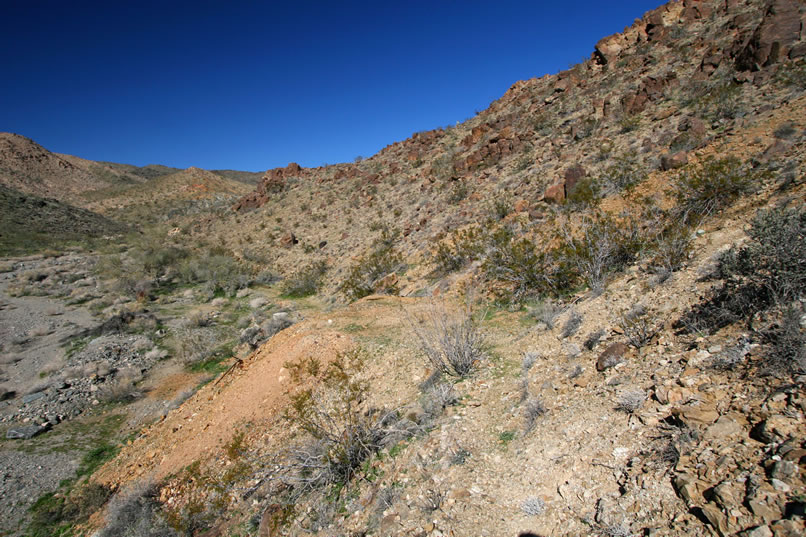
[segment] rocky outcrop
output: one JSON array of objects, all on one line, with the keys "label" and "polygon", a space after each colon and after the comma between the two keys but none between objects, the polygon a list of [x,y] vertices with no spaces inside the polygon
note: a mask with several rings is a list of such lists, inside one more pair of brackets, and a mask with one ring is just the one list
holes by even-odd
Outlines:
[{"label": "rocky outcrop", "polygon": [[761,22],[749,39],[742,47],[736,58],[736,68],[745,71],[757,71],[786,59],[803,56],[806,52],[803,41],[804,25],[805,27],[803,3],[796,0],[773,0],[769,5]]},{"label": "rocky outcrop", "polygon": [[297,163],[290,163],[284,168],[277,168],[267,171],[259,183],[255,191],[243,197],[233,205],[233,210],[238,211],[258,208],[264,205],[271,197],[284,191],[287,186],[287,180],[291,177],[297,176],[302,172],[302,168]]},{"label": "rocky outcrop", "polygon": [[622,106],[625,114],[630,115],[640,113],[646,108],[649,103],[659,101],[663,96],[664,91],[668,88],[675,86],[679,83],[676,73],[672,71],[661,77],[646,77],[637,91],[622,98]]}]

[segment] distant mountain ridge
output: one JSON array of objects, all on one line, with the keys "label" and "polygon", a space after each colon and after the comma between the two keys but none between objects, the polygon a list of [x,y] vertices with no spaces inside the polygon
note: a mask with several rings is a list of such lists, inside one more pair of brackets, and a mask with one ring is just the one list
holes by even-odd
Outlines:
[{"label": "distant mountain ridge", "polygon": [[[27,137],[12,133],[0,133],[0,184],[23,193],[57,200],[81,207],[88,207],[98,200],[97,193],[116,191],[138,186],[157,179],[181,173],[182,169],[154,164],[140,167],[132,165],[101,161],[94,161],[70,155],[54,153]],[[208,182],[212,181],[226,193],[242,195],[250,189],[242,190],[239,185],[255,185],[261,177],[261,173],[227,170],[209,171]]]}]

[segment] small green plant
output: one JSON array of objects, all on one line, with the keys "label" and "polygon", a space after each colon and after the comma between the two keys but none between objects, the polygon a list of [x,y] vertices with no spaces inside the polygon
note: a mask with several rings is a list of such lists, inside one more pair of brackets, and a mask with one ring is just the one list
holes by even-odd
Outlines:
[{"label": "small green plant", "polygon": [[92,449],[91,451],[84,455],[77,471],[77,476],[80,477],[86,475],[90,475],[105,462],[113,458],[119,452],[119,447],[113,444],[105,444]]},{"label": "small green plant", "polygon": [[499,433],[498,438],[500,444],[505,448],[511,441],[515,439],[517,433],[513,430],[508,430],[503,432]]}]

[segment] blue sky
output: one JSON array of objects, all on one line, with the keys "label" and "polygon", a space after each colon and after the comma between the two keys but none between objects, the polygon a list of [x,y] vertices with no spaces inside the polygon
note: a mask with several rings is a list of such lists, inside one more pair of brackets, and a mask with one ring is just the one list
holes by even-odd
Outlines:
[{"label": "blue sky", "polygon": [[51,150],[90,159],[129,163],[260,171],[295,161],[306,167],[352,160],[359,155],[367,156],[416,132],[463,121],[502,95],[516,81],[563,70],[589,56],[599,38],[618,32],[661,1],[464,1],[338,2],[306,1],[288,2],[224,1],[169,2],[1,0],[0,47],[4,55],[0,85],[0,130],[26,135]]}]

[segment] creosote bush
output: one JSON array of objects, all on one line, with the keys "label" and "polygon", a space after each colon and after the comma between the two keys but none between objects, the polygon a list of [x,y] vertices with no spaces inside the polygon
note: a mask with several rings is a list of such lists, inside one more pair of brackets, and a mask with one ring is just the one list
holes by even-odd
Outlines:
[{"label": "creosote bush", "polygon": [[383,448],[409,435],[397,412],[366,407],[365,401],[369,391],[369,384],[361,377],[367,357],[361,347],[336,355],[327,365],[312,357],[287,364],[292,380],[299,388],[291,397],[291,404],[285,415],[285,419],[306,433],[309,440],[291,449],[285,454],[283,462],[275,467],[276,478],[292,488],[292,497],[297,498],[311,491],[331,488],[336,497],[362,469],[363,463]]},{"label": "creosote bush", "polygon": [[327,263],[323,260],[319,260],[311,263],[299,270],[287,279],[282,282],[281,291],[284,297],[291,298],[302,298],[316,294],[321,286],[325,275],[327,271]]},{"label": "creosote bush", "polygon": [[474,319],[469,304],[457,312],[449,312],[444,305],[432,304],[428,312],[423,319],[409,319],[423,352],[434,370],[450,376],[463,377],[469,375],[477,364],[485,358],[484,345],[484,336]]},{"label": "creosote bush", "polygon": [[[675,326],[684,332],[701,331],[712,333],[734,322],[746,321],[751,330],[755,321],[764,323],[757,330],[767,345],[765,360],[759,368],[761,372],[778,374],[803,371],[806,367],[806,336],[799,322],[803,312],[802,300],[806,292],[806,211],[801,208],[788,209],[759,210],[748,232],[750,240],[744,246],[731,248],[721,256],[715,276],[722,279],[722,284],[712,289],[707,297],[676,322]],[[769,312],[764,316],[757,316],[761,312]]]},{"label": "creosote bush", "polygon": [[111,502],[107,516],[107,524],[98,532],[98,537],[173,537],[178,536],[177,532],[169,526],[163,513],[158,498],[158,490],[155,486],[146,485],[135,489],[126,494],[115,497]]},{"label": "creosote bush", "polygon": [[606,214],[599,213],[592,217],[582,217],[576,230],[572,230],[566,226],[561,227],[561,237],[563,241],[556,254],[561,268],[554,274],[564,274],[567,281],[566,288],[570,288],[572,282],[580,280],[595,292],[601,292],[604,288],[608,275],[619,270],[636,259],[644,245],[637,228],[632,221],[619,221]]},{"label": "creosote bush", "polygon": [[672,194],[678,202],[678,211],[682,222],[695,225],[702,219],[722,210],[743,195],[755,191],[767,174],[750,169],[749,165],[742,163],[737,157],[727,157],[720,159],[709,158],[698,166],[684,171],[675,179]]},{"label": "creosote bush", "polygon": [[440,241],[431,257],[431,261],[436,267],[437,272],[447,274],[461,269],[471,262],[480,258],[484,252],[484,242],[483,231],[479,228],[474,227],[465,229],[454,230],[446,240]]},{"label": "creosote bush", "polygon": [[387,229],[383,229],[381,236],[375,240],[369,252],[359,258],[349,270],[347,277],[340,285],[339,289],[350,301],[354,301],[379,291],[393,293],[397,290],[393,285],[384,289],[377,289],[377,285],[381,279],[403,267],[403,260],[401,255],[396,249],[394,245],[398,237],[398,232]]},{"label": "creosote bush", "polygon": [[513,231],[505,226],[491,233],[487,248],[487,257],[482,266],[482,270],[489,279],[503,283],[503,288],[497,289],[496,293],[501,301],[519,302],[530,297],[550,293],[562,287],[564,282],[556,276],[550,255],[539,250],[533,241],[525,237],[516,237]]}]

